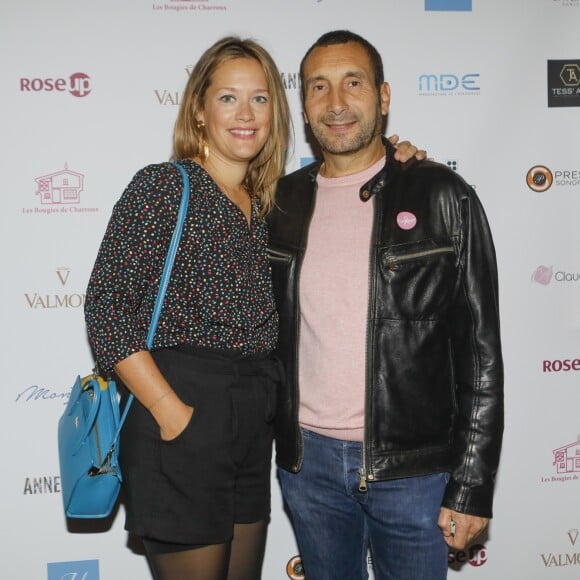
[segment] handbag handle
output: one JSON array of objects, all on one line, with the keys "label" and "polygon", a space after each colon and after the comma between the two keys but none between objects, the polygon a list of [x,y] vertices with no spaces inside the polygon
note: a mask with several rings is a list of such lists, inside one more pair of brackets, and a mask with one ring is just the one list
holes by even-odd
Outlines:
[{"label": "handbag handle", "polygon": [[[154,308],[146,341],[148,350],[152,347],[157,325],[162,311],[164,298],[168,287],[175,258],[181,237],[189,202],[190,187],[189,178],[184,168],[179,163],[172,163],[181,173],[183,180],[183,186],[181,200],[178,212],[177,222],[169,246],[168,252],[165,261]],[[111,449],[117,444],[121,429],[127,417],[129,410],[135,396],[131,393],[128,398],[120,420],[119,425],[112,443]]]}]

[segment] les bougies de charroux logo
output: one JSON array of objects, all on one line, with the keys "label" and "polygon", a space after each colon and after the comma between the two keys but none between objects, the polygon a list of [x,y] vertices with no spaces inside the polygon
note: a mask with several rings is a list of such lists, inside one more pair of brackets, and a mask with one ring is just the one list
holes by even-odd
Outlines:
[{"label": "les bougies de charroux logo", "polygon": [[227,11],[228,7],[225,3],[217,4],[212,1],[214,0],[154,0],[152,7],[153,11],[166,11],[195,13]]},{"label": "les bougies de charroux logo", "polygon": [[560,485],[563,483],[576,482],[580,481],[580,436],[575,441],[552,450],[552,465],[557,475],[542,475],[539,481],[543,484],[557,483]]},{"label": "les bougies de charroux logo", "polygon": [[29,215],[37,214],[49,215],[60,214],[97,213],[99,208],[81,206],[81,194],[84,190],[85,174],[69,169],[68,164],[64,163],[64,168],[35,178],[36,188],[34,195],[38,198],[39,206],[34,207],[22,208],[22,213]]},{"label": "les bougies de charroux logo", "polygon": [[[26,307],[33,310],[67,309],[83,308],[86,296],[85,293],[74,292],[70,293],[66,292],[54,292],[50,293],[44,292],[24,292]],[[66,267],[60,267],[55,270],[56,276],[62,288],[66,289],[67,284],[70,276],[70,270]]]}]

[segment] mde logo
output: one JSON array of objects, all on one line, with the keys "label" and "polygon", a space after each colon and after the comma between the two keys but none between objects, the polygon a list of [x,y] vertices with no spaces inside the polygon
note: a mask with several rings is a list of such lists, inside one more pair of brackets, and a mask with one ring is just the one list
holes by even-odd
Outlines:
[{"label": "mde logo", "polygon": [[91,78],[86,73],[76,72],[71,75],[67,78],[61,78],[47,77],[43,78],[39,77],[32,78],[28,77],[24,77],[20,78],[20,91],[30,93],[63,92],[67,92],[76,97],[85,97],[91,92],[92,88]]},{"label": "mde logo", "polygon": [[479,85],[480,73],[471,72],[457,74],[448,72],[442,73],[423,73],[418,76],[418,94],[421,96],[479,96],[482,91]]},{"label": "mde logo", "polygon": [[84,560],[82,561],[60,562],[47,564],[47,580],[99,580],[99,560]]}]

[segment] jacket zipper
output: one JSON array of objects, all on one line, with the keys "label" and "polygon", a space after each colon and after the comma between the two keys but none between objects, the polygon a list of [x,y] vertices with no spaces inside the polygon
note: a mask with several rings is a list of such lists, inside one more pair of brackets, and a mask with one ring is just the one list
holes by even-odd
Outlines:
[{"label": "jacket zipper", "polygon": [[303,244],[304,250],[300,263],[296,262],[296,329],[295,352],[295,362],[296,383],[298,388],[296,388],[296,417],[295,417],[300,447],[296,465],[293,467],[296,473],[299,471],[303,462],[304,452],[304,442],[299,423],[299,415],[300,395],[298,371],[299,367],[299,362],[300,326],[301,313],[299,296],[301,268],[306,251],[310,225],[312,220],[316,202],[317,188],[317,183],[315,178],[312,196],[312,202],[309,215],[305,224]]},{"label": "jacket zipper", "polygon": [[445,247],[434,248],[427,250],[407,254],[403,256],[393,257],[387,257],[387,268],[390,270],[396,270],[399,264],[408,261],[423,257],[445,253],[449,253],[454,251],[453,246],[443,246]]},{"label": "jacket zipper", "polygon": [[379,218],[379,213],[376,206],[379,202],[374,195],[371,201],[373,205],[373,222],[369,247],[368,290],[367,319],[367,328],[365,344],[365,356],[366,360],[365,377],[365,401],[362,452],[362,464],[359,470],[359,492],[364,493],[368,490],[367,481],[374,481],[374,475],[367,472],[367,432],[370,409],[371,387],[370,383],[371,375],[370,347],[371,337],[371,324],[370,324],[372,304],[374,303],[373,268],[374,246],[377,229],[377,222]]},{"label": "jacket zipper", "polygon": [[291,255],[287,253],[272,249],[272,248],[268,247],[267,252],[268,256],[271,260],[285,263],[289,263],[291,260]]}]

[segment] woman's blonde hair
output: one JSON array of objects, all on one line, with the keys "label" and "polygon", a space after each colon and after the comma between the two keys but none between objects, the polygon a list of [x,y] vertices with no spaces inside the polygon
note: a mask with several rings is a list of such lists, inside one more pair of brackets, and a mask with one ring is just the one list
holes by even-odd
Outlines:
[{"label": "woman's blonde hair", "polygon": [[277,180],[283,174],[290,130],[290,112],[280,74],[272,58],[266,50],[253,40],[229,36],[218,41],[206,50],[194,67],[184,91],[175,126],[173,144],[173,159],[198,157],[203,159],[207,155],[204,127],[197,122],[197,117],[204,107],[206,92],[212,81],[212,75],[224,62],[239,58],[253,58],[262,66],[270,94],[271,115],[270,132],[265,144],[258,154],[249,164],[244,184],[248,191],[259,198],[262,203],[262,216],[273,206]]}]

